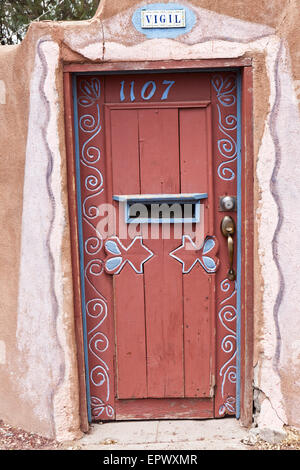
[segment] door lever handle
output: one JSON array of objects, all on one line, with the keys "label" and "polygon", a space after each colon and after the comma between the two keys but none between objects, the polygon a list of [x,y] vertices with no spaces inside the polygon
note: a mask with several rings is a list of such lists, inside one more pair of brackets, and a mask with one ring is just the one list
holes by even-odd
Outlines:
[{"label": "door lever handle", "polygon": [[236,230],[235,222],[231,216],[226,216],[222,219],[221,226],[221,231],[223,235],[227,238],[228,251],[229,259],[229,269],[227,275],[228,279],[232,281],[236,280],[236,274],[233,268],[234,250],[234,243],[233,236]]}]

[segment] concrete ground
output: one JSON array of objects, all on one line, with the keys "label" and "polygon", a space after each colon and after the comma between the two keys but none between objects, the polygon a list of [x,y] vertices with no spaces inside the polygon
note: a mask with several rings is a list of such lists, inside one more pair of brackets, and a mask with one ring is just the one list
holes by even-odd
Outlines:
[{"label": "concrete ground", "polygon": [[218,420],[212,420],[142,421],[114,422],[102,424],[93,424],[88,434],[75,443],[70,444],[70,448],[74,449],[93,450],[249,450],[249,446],[244,445],[242,440],[247,438],[248,430],[242,427],[235,418],[226,418]]}]

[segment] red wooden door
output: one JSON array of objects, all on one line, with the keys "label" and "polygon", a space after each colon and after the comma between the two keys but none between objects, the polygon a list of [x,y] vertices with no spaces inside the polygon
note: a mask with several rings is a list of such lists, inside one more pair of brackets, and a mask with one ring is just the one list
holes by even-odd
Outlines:
[{"label": "red wooden door", "polygon": [[[219,197],[236,192],[234,144],[236,140],[236,77],[232,74],[187,73],[183,74],[163,74],[81,77],[77,79],[78,144],[81,190],[83,263],[91,398],[94,419],[185,418],[206,418],[234,412],[235,355],[233,339],[236,318],[225,309],[227,298],[221,296],[225,291],[234,302],[235,283],[226,279],[228,267],[227,243],[220,231],[220,222],[224,214],[219,209]],[[150,209],[161,208],[164,203],[165,212],[157,219]],[[168,210],[173,203],[180,212],[179,216]],[[134,208],[141,208],[143,203],[145,210],[142,217]],[[223,108],[229,111],[222,117]],[[233,348],[228,356],[229,343]]]}]

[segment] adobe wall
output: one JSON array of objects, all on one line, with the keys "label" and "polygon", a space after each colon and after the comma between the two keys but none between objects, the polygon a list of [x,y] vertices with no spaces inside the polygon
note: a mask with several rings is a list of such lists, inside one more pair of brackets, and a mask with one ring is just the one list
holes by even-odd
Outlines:
[{"label": "adobe wall", "polygon": [[254,70],[254,147],[255,169],[255,337],[254,382],[259,427],[279,429],[285,424],[300,427],[300,289],[298,272],[300,265],[299,231],[300,175],[299,153],[300,141],[299,98],[300,68],[298,47],[300,40],[300,21],[297,0],[276,0],[245,2],[241,0],[194,0],[177,2],[192,9],[198,21],[190,32],[173,38],[148,38],[133,27],[132,16],[136,8],[151,2],[130,0],[102,0],[97,13],[92,20],[80,22],[41,22],[32,24],[21,45],[0,47],[0,106],[1,110],[0,209],[0,292],[1,300],[0,323],[0,418],[14,425],[60,439],[72,439],[80,436],[79,402],[68,212],[63,92],[63,62],[138,61],[252,57]]}]

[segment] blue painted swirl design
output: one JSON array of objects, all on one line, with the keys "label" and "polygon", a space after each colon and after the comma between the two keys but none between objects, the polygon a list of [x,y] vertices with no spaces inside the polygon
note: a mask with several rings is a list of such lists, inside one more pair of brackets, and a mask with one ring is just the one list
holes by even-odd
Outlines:
[{"label": "blue painted swirl design", "polygon": [[223,402],[219,409],[219,415],[224,415],[226,411],[230,414],[235,413],[235,407],[236,399],[232,396],[227,396],[226,391],[226,385],[229,381],[232,385],[236,383],[237,370],[236,369],[236,332],[235,325],[237,314],[237,310],[235,305],[236,291],[236,282],[232,282],[225,278],[220,285],[221,291],[227,294],[229,293],[226,298],[221,301],[218,315],[220,322],[225,329],[225,333],[221,343],[221,350],[228,355],[228,359],[226,361],[221,367],[219,373],[222,380],[221,385],[221,395],[224,401]]},{"label": "blue painted swirl design", "polygon": [[98,396],[91,396],[90,401],[93,418],[99,418],[105,414],[109,418],[114,417],[114,410],[110,403],[110,377],[108,364],[103,360],[103,354],[110,347],[108,337],[100,330],[108,315],[107,301],[98,289],[97,278],[103,274],[104,261],[98,257],[103,246],[103,238],[96,226],[96,220],[99,216],[99,210],[96,203],[96,199],[104,190],[103,176],[99,168],[99,163],[101,156],[101,151],[93,142],[102,129],[99,100],[101,92],[100,80],[96,78],[82,79],[79,84],[81,94],[78,99],[78,107],[90,108],[93,104],[96,111],[90,111],[81,116],[79,120],[79,126],[83,134],[86,134],[87,138],[82,145],[80,157],[80,165],[89,172],[84,181],[86,195],[82,203],[83,222],[95,233],[84,241],[84,249],[86,256],[91,257],[84,267],[85,283],[89,284],[95,294],[90,298],[86,298],[86,317],[97,322],[87,332],[89,352],[96,358],[97,363],[89,372],[91,384],[100,389]]}]

